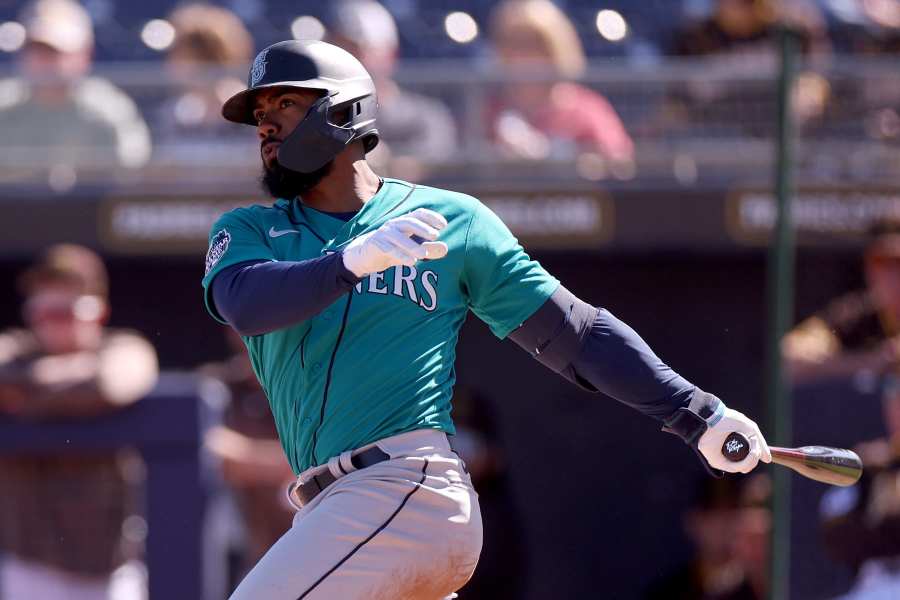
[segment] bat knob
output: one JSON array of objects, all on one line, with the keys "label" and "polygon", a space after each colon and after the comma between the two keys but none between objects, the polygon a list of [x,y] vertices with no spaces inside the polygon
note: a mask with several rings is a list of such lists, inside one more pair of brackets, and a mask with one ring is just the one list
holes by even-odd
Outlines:
[{"label": "bat knob", "polygon": [[726,438],[722,447],[722,454],[730,461],[735,462],[739,462],[748,456],[750,449],[750,442],[744,435],[738,432],[732,432]]}]

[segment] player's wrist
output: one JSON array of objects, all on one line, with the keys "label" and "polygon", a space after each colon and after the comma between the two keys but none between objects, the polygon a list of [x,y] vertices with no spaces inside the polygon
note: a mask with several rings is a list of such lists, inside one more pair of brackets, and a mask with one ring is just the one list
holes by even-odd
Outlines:
[{"label": "player's wrist", "polygon": [[718,397],[695,387],[690,400],[687,405],[678,409],[664,421],[664,431],[678,435],[694,450],[704,468],[711,476],[719,478],[724,475],[721,470],[713,467],[699,447],[700,439],[713,427],[720,422],[727,409],[724,403]]},{"label": "player's wrist", "polygon": [[708,429],[716,425],[725,413],[727,406],[715,395],[705,392],[699,388],[695,388],[687,405],[678,409],[664,421],[664,431],[678,435],[689,445],[696,446],[699,439]]},{"label": "player's wrist", "polygon": [[363,276],[357,274],[347,266],[345,259],[345,253],[342,251],[338,253],[340,257],[338,261],[337,272],[337,278],[342,282],[350,286],[356,285],[361,280]]},{"label": "player's wrist", "polygon": [[355,243],[350,243],[352,244],[340,252],[341,256],[341,262],[344,268],[349,274],[358,279],[363,277],[368,274],[366,271],[363,258],[358,251]]}]

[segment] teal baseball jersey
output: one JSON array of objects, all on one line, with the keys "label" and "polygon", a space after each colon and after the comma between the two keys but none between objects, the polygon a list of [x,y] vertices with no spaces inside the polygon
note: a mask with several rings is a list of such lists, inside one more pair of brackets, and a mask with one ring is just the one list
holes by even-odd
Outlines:
[{"label": "teal baseball jersey", "polygon": [[271,206],[241,207],[223,215],[211,229],[203,283],[208,311],[218,320],[224,322],[214,308],[210,283],[222,269],[249,260],[300,261],[339,251],[355,237],[376,229],[388,220],[422,207],[437,211],[449,221],[439,238],[450,247],[447,257],[417,263],[414,267],[398,266],[365,277],[348,293],[314,317],[287,328],[244,339],[255,372],[269,400],[282,446],[295,473],[323,464],[333,456],[395,434],[429,428],[454,434],[450,405],[458,333],[470,309],[502,339],[536,311],[560,284],[524,252],[516,239],[498,217],[474,197],[386,178],[379,190],[349,222],[315,210],[297,201],[278,200]]}]

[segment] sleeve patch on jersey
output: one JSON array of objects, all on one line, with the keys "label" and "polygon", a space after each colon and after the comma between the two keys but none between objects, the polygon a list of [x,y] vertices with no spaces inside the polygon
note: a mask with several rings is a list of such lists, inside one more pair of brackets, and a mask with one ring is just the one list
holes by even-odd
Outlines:
[{"label": "sleeve patch on jersey", "polygon": [[205,274],[208,274],[219,261],[227,250],[231,240],[231,236],[227,229],[222,229],[214,235],[210,243],[205,262]]}]

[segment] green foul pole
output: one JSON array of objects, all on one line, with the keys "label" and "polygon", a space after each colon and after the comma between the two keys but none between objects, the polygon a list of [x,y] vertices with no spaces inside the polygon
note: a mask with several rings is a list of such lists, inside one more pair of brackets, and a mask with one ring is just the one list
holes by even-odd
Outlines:
[{"label": "green foul pole", "polygon": [[[777,218],[768,254],[768,321],[767,344],[768,353],[767,390],[769,427],[766,440],[772,445],[791,446],[792,428],[792,407],[789,389],[785,381],[780,348],[780,341],[791,325],[793,317],[794,251],[794,234],[791,215],[793,126],[791,111],[791,94],[796,69],[798,42],[796,35],[787,28],[779,33],[781,61],[781,69],[778,87],[778,121],[775,175],[777,206]],[[788,600],[790,596],[790,566],[791,562],[790,531],[791,480],[789,469],[771,469],[773,480],[773,525],[771,545],[771,600]]]}]

